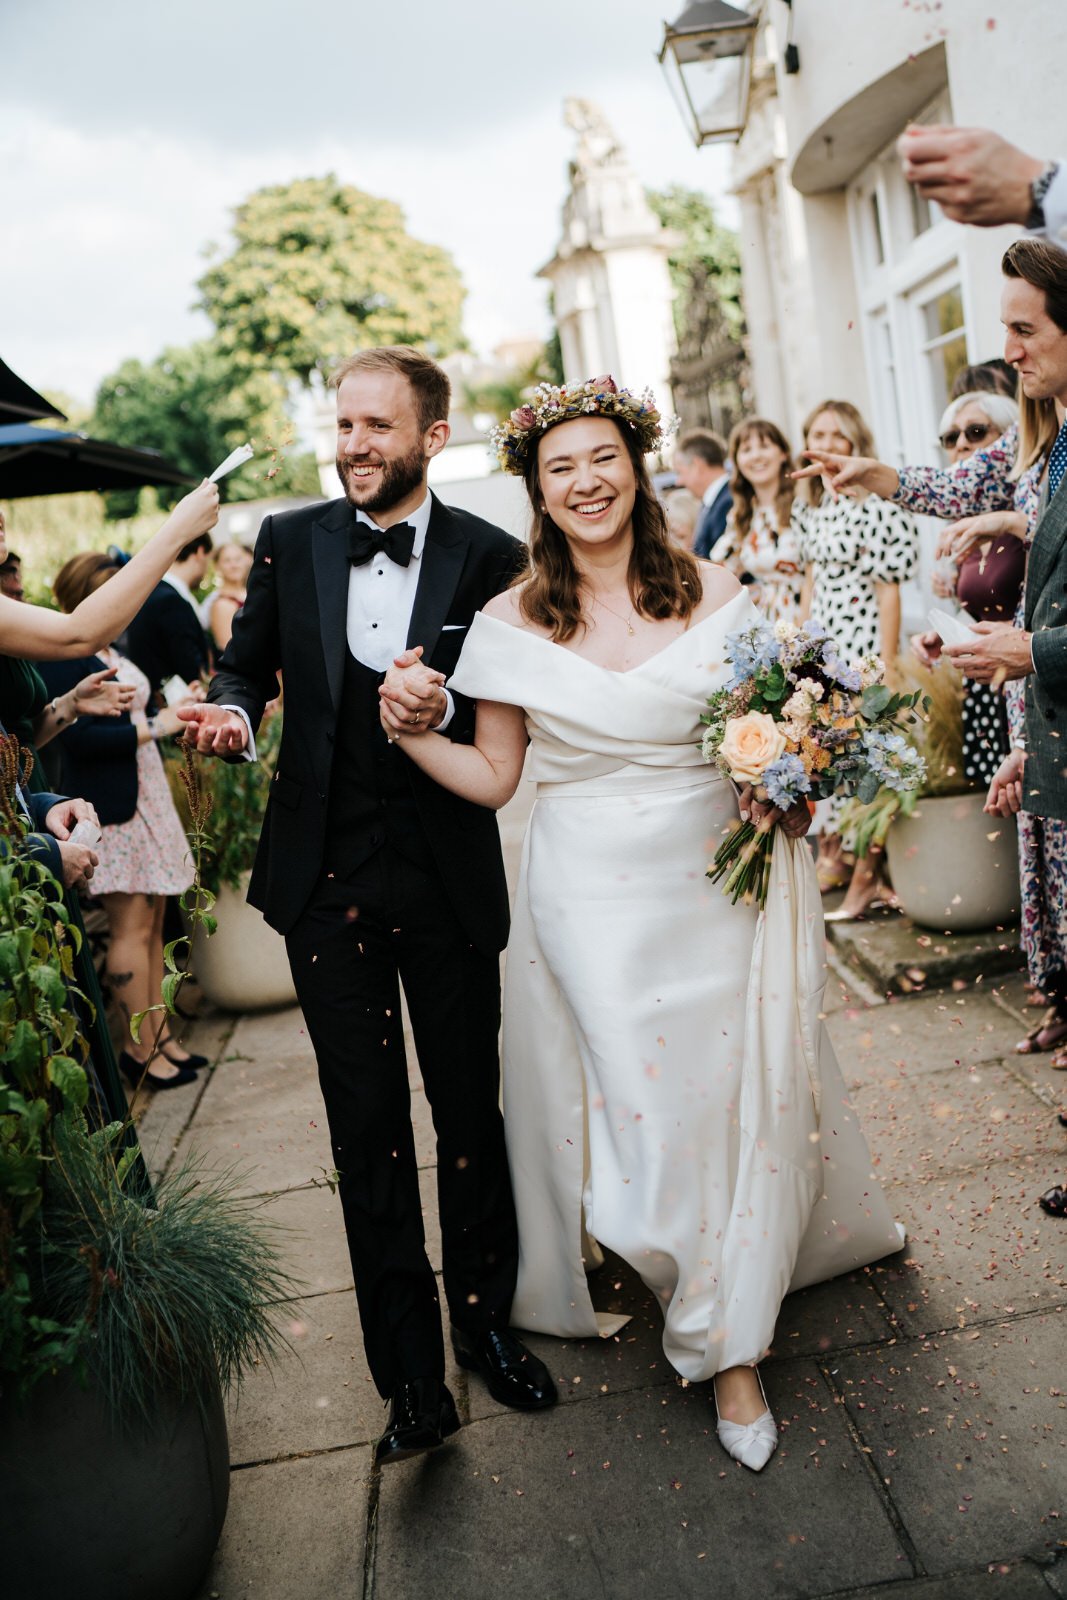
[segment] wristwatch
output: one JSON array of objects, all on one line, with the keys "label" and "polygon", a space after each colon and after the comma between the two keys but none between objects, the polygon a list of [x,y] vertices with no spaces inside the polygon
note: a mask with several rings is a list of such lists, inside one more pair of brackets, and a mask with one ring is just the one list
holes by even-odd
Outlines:
[{"label": "wristwatch", "polygon": [[61,728],[68,728],[73,726],[79,719],[79,715],[76,713],[69,718],[64,717],[59,708],[58,702],[61,697],[57,696],[50,701],[47,709],[51,711],[57,722]]},{"label": "wristwatch", "polygon": [[1046,225],[1044,206],[1044,199],[1059,171],[1059,162],[1050,162],[1044,169],[1030,184],[1031,208],[1026,219],[1025,226],[1028,230],[1034,231],[1043,230]]}]

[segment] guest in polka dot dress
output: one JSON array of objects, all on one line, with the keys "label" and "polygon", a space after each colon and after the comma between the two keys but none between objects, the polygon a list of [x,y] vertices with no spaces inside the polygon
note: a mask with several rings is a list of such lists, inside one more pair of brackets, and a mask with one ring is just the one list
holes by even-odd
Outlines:
[{"label": "guest in polka dot dress", "polygon": [[[915,570],[918,548],[917,525],[903,509],[864,492],[857,498],[836,495],[816,477],[805,477],[795,508],[800,559],[806,570],[802,611],[825,628],[846,660],[878,655],[890,666],[899,654],[901,617],[900,586]],[[820,837],[819,874],[824,891],[847,882],[846,898],[833,918],[847,921],[861,916],[884,891],[879,857],[872,855],[858,860],[849,877],[834,824],[840,805],[830,801]],[[872,457],[873,437],[859,411],[847,401],[827,400],[813,410],[804,424],[805,449],[842,456]]]}]

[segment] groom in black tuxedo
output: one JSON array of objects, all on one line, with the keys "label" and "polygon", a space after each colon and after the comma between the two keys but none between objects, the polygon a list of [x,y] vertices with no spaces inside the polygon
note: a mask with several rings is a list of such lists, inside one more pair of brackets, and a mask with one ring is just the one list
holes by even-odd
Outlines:
[{"label": "groom in black tuxedo", "polygon": [[[248,898],[286,938],[294,979],[319,1066],[370,1370],[392,1410],[376,1454],[380,1463],[432,1449],[460,1426],[444,1377],[444,1350],[435,1277],[426,1256],[400,1007],[402,983],[436,1133],[445,1292],[456,1360],[484,1375],[495,1399],[526,1410],[551,1405],[557,1396],[548,1371],[507,1329],[517,1267],[517,1234],[498,1097],[499,955],[509,931],[507,892],[495,815],[433,784],[386,737],[379,718],[379,684],[404,647],[422,645],[425,662],[448,677],[476,611],[508,584],[524,558],[521,544],[483,520],[443,505],[427,490],[427,466],[448,440],[449,381],[442,370],[416,350],[400,347],[360,352],[337,373],[338,467],[345,498],[264,519],[244,603],[205,704],[184,712],[199,750],[229,757],[251,754],[262,711],[284,681],[284,732]],[[459,741],[473,741],[475,706],[437,689],[409,718]]]}]

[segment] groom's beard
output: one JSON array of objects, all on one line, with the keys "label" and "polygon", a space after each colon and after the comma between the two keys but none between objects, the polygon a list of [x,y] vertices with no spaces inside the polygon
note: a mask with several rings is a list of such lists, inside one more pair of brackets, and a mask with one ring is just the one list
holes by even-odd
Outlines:
[{"label": "groom's beard", "polygon": [[[407,456],[387,461],[371,452],[359,457],[337,457],[337,470],[347,498],[352,506],[369,514],[389,511],[423,484],[426,467],[426,458],[421,446],[416,446]],[[356,477],[354,468],[368,465],[378,465],[381,470],[371,479],[364,481]]]}]

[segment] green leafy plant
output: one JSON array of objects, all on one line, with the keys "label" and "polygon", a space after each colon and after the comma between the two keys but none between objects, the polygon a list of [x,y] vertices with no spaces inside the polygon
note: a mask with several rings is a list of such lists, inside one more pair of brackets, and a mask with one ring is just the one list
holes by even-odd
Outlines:
[{"label": "green leafy plant", "polygon": [[[197,764],[197,789],[214,821],[212,838],[202,840],[198,876],[201,894],[213,898],[223,884],[237,890],[242,876],[253,864],[281,742],[282,714],[276,711],[263,719],[256,738],[257,762],[228,762],[214,760]],[[186,762],[173,756],[167,761],[172,793],[190,839],[195,858],[197,851],[197,829],[190,803]]]},{"label": "green leafy plant", "polygon": [[922,797],[947,796],[968,792],[977,786],[964,776],[962,707],[964,696],[963,679],[947,660],[943,660],[931,671],[912,659],[900,657],[893,672],[897,683],[922,693],[921,711],[916,711],[917,720],[907,735],[926,765],[925,779],[915,791],[902,795],[882,786],[865,804],[862,796],[848,800],[839,813],[838,826],[845,848],[861,857],[883,846],[893,822],[898,816],[911,816]]},{"label": "green leafy plant", "polygon": [[[275,1230],[253,1214],[263,1202],[240,1197],[235,1173],[209,1174],[200,1161],[188,1162],[158,1183],[153,1196],[136,1177],[141,1159],[127,1121],[104,1122],[92,1091],[89,1051],[74,1001],[85,1002],[73,982],[78,938],[57,880],[25,851],[27,825],[15,798],[26,764],[16,739],[0,738],[0,1344],[0,1383],[25,1394],[43,1377],[73,1366],[98,1386],[116,1425],[148,1420],[161,1389],[208,1403],[218,1377],[227,1385],[284,1345],[271,1308],[292,1297],[295,1287],[282,1267]],[[192,924],[211,930],[213,894],[200,883],[200,862],[207,848],[210,803],[199,788],[199,768],[189,755],[184,766],[197,870],[187,906]],[[170,1010],[181,982],[175,941],[169,948],[162,1006]]]},{"label": "green leafy plant", "polygon": [[125,1182],[130,1151],[122,1152],[122,1123],[90,1132],[83,1118],[64,1116],[56,1124],[45,1221],[31,1257],[32,1295],[58,1324],[81,1329],[79,1355],[114,1419],[150,1421],[160,1390],[206,1402],[213,1391],[216,1372],[224,1387],[236,1383],[256,1364],[273,1358],[286,1344],[271,1309],[294,1296],[294,1283],[282,1268],[274,1229],[256,1214],[263,1202],[239,1195],[236,1172],[208,1173],[201,1162],[192,1159],[156,1184],[154,1205],[148,1206]]},{"label": "green leafy plant", "polygon": [[42,1313],[32,1297],[29,1266],[29,1240],[41,1209],[55,1121],[67,1111],[82,1115],[89,1098],[88,1049],[74,1005],[73,960],[81,937],[67,911],[60,888],[46,867],[25,854],[27,824],[15,801],[16,787],[26,775],[27,754],[12,736],[0,736],[0,1373],[32,1378],[71,1359],[81,1330],[77,1318],[67,1322]]}]

